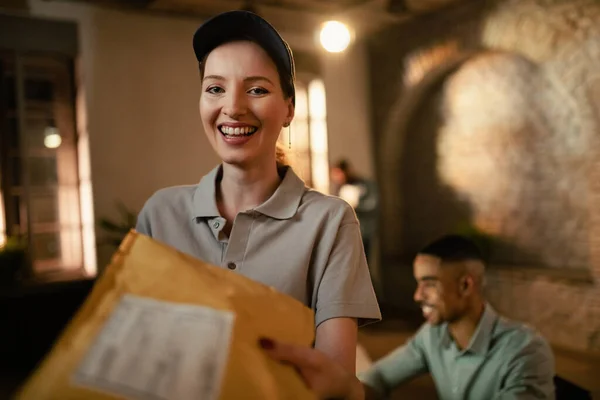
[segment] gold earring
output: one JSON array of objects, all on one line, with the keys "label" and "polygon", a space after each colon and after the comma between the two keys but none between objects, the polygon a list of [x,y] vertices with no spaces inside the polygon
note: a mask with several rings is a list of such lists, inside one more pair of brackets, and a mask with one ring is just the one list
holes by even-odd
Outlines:
[{"label": "gold earring", "polygon": [[291,124],[288,124],[288,141],[289,149],[291,149]]}]

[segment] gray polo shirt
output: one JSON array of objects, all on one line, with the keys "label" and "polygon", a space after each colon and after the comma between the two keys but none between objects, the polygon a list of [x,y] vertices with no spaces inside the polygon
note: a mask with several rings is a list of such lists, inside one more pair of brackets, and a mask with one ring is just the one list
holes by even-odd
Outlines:
[{"label": "gray polo shirt", "polygon": [[211,264],[223,267],[270,286],[297,299],[314,310],[316,326],[327,319],[339,317],[356,317],[361,324],[381,319],[365,257],[357,218],[350,205],[340,199],[309,189],[289,166],[278,169],[283,179],[273,195],[265,202],[256,208],[240,213],[236,216],[229,238],[222,231],[226,221],[216,208],[216,184],[221,179],[222,169],[219,165],[203,178],[198,185],[169,187],[158,191],[147,201],[139,215],[136,230]]},{"label": "gray polo shirt", "polygon": [[412,339],[403,346],[377,362],[372,368],[359,376],[362,382],[383,394],[387,394],[401,383],[423,373],[430,372],[435,382],[439,398],[443,400],[471,399],[476,400],[509,399],[554,399],[554,359],[551,349],[545,340],[533,330],[519,323],[510,321],[498,316],[491,306],[487,305],[478,327],[468,347],[462,351],[458,349],[448,332],[446,324],[435,326],[425,324]]}]

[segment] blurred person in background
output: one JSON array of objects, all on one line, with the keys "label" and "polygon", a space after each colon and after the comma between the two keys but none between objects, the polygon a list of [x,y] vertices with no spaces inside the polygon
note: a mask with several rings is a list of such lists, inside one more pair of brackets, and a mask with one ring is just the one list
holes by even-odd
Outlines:
[{"label": "blurred person in background", "polygon": [[377,233],[378,221],[378,206],[379,202],[378,189],[376,183],[372,180],[362,177],[355,173],[350,164],[347,160],[343,159],[333,165],[331,169],[331,180],[332,186],[331,193],[343,199],[353,207],[360,223],[360,231],[367,260],[370,260],[371,250]]}]

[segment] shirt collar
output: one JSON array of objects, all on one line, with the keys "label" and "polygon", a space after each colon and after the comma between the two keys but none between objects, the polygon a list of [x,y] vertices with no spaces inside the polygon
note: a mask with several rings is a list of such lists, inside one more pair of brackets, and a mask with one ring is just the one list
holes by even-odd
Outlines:
[{"label": "shirt collar", "polygon": [[[498,315],[494,309],[490,305],[486,303],[483,313],[475,332],[468,345],[461,353],[470,352],[479,355],[485,355],[488,351],[492,336],[492,332],[498,319]],[[448,330],[447,323],[444,327],[444,333],[442,339],[442,345],[447,348],[453,341]]]},{"label": "shirt collar", "polygon": [[200,180],[194,192],[192,201],[193,207],[194,218],[212,217],[216,217],[220,216],[216,202],[216,182],[220,179],[221,167],[220,165],[212,170]]},{"label": "shirt collar", "polygon": [[[306,188],[304,183],[294,172],[290,166],[279,166],[278,171],[283,180],[269,199],[254,209],[255,211],[275,219],[289,219],[295,215],[299,206]],[[193,206],[194,218],[213,217],[219,217],[220,214],[217,207],[216,198],[216,187],[222,176],[222,165],[219,165],[201,179],[195,190],[193,200]]]},{"label": "shirt collar", "polygon": [[494,309],[487,303],[485,306],[484,312],[476,330],[467,348],[468,351],[481,355],[485,355],[487,353],[492,336],[492,332],[496,323],[498,316]]}]

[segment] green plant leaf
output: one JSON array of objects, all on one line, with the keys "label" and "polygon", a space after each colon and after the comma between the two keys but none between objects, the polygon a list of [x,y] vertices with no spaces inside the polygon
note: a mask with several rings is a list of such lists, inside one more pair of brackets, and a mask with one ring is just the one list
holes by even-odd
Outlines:
[{"label": "green plant leaf", "polygon": [[115,223],[105,218],[101,218],[99,221],[99,226],[103,229],[110,232],[123,232],[127,228],[122,225],[117,224],[119,223]]},{"label": "green plant leaf", "polygon": [[130,210],[120,201],[116,201],[116,206],[118,214],[117,220],[105,217],[99,218],[98,225],[107,235],[101,243],[118,247],[124,238],[129,232],[130,230],[135,228],[137,220],[137,213]]}]

